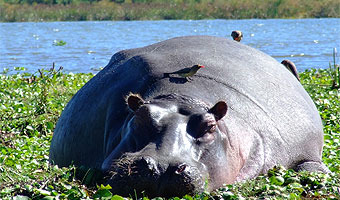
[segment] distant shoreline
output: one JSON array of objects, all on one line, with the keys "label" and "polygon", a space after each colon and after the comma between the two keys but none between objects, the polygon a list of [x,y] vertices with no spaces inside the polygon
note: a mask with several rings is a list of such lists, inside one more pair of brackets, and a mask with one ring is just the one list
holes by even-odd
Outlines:
[{"label": "distant shoreline", "polygon": [[197,3],[190,1],[177,1],[183,3],[170,3],[166,1],[158,0],[147,3],[117,3],[105,0],[95,2],[91,2],[82,1],[82,3],[59,4],[29,4],[25,3],[19,4],[8,3],[10,0],[0,0],[0,22],[26,22],[49,21],[90,21],[113,20],[117,21],[140,20],[177,20],[182,19],[186,20],[190,19],[194,20],[205,19],[247,19],[256,18],[260,19],[285,18],[340,18],[340,3],[336,0],[323,0],[317,1],[303,0],[289,1],[285,0],[279,1],[262,1],[258,0],[232,1],[217,1],[202,0]]}]

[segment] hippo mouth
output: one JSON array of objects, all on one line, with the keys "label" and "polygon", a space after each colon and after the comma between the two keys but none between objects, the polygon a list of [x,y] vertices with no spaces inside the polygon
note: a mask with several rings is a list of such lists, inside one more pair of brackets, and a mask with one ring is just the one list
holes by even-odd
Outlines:
[{"label": "hippo mouth", "polygon": [[148,156],[136,159],[130,156],[123,156],[113,164],[109,172],[109,175],[107,183],[112,187],[111,191],[115,194],[127,197],[140,197],[147,196],[151,198],[156,197],[165,197],[167,198],[176,196],[181,197],[187,194],[192,195],[195,193],[204,191],[205,183],[198,168],[184,163],[178,164],[158,164],[164,162],[157,162],[152,158]]}]

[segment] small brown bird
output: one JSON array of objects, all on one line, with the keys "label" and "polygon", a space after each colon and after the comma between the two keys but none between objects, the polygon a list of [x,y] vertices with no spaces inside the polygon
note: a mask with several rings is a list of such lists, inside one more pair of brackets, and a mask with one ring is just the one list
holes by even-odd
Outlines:
[{"label": "small brown bird", "polygon": [[202,65],[194,65],[191,67],[185,68],[174,72],[168,73],[164,73],[167,75],[173,74],[177,74],[179,76],[187,79],[195,74],[196,74],[199,69],[204,68],[204,66]]},{"label": "small brown bird", "polygon": [[295,65],[292,61],[288,60],[284,60],[280,63],[283,65],[298,79],[299,82],[300,80],[300,79],[298,74],[297,69]]},{"label": "small brown bird", "polygon": [[243,36],[242,32],[237,30],[236,31],[232,31],[231,35],[234,40],[240,42],[242,40]]}]

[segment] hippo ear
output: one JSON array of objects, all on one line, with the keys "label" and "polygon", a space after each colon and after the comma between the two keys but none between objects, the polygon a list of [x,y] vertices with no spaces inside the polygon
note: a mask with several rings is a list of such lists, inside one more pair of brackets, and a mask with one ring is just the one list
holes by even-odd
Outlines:
[{"label": "hippo ear", "polygon": [[226,103],[224,101],[220,101],[216,103],[208,112],[214,114],[216,121],[217,121],[221,119],[226,115],[228,107]]},{"label": "hippo ear", "polygon": [[140,106],[144,104],[144,101],[139,95],[135,94],[130,94],[127,98],[127,103],[129,107],[132,111],[136,111]]}]

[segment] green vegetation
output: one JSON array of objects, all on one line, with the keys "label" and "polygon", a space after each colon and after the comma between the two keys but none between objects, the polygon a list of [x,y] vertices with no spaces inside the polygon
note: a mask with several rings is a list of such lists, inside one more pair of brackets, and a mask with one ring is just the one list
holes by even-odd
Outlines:
[{"label": "green vegetation", "polygon": [[66,45],[66,42],[62,40],[54,40],[53,45],[56,46],[62,46]]},{"label": "green vegetation", "polygon": [[[95,186],[91,185],[87,186],[83,183],[89,183],[88,177],[81,180],[75,179],[75,174],[81,170],[73,167],[61,168],[49,165],[48,158],[49,146],[55,124],[61,112],[73,95],[91,78],[94,74],[65,74],[59,69],[53,68],[49,70],[40,70],[34,74],[25,73],[22,68],[15,68],[19,71],[15,74],[9,75],[7,70],[0,77],[0,191],[0,199],[10,199],[14,197],[21,199],[54,199],[73,199],[96,198],[122,200],[120,196],[112,194],[109,190],[109,186],[101,185]],[[318,173],[300,172],[299,173],[279,167],[274,168],[266,174],[249,181],[223,187],[211,193],[204,193],[193,196],[186,196],[182,198],[187,200],[198,199],[247,199],[251,198],[274,199],[340,199],[340,93],[340,89],[332,87],[333,79],[331,75],[331,69],[321,70],[313,69],[300,73],[302,83],[311,96],[320,112],[324,124],[325,140],[323,155],[323,161],[333,173],[326,175]],[[87,171],[88,176],[94,176],[92,171]]]},{"label": "green vegetation", "polygon": [[173,19],[240,19],[259,18],[263,19],[268,18],[310,18],[333,17],[340,17],[340,4],[338,0],[320,0],[316,1],[304,0],[270,0],[266,1],[256,0],[175,0],[168,1],[164,0],[116,0],[112,1],[106,0],[0,0],[0,21],[8,22],[21,21],[68,21],[101,20],[150,20]]}]

